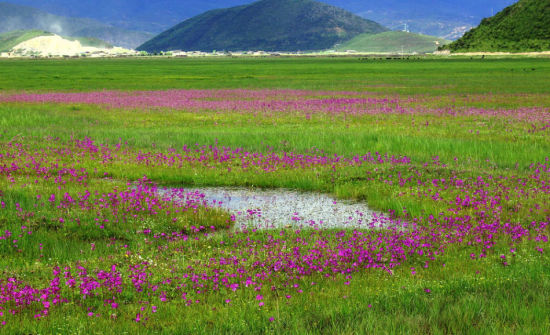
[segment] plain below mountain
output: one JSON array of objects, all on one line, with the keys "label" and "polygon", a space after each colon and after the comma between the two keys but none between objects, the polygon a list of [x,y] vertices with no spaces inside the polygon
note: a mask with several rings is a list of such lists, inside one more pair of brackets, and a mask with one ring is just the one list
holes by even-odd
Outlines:
[{"label": "plain below mountain", "polygon": [[342,51],[352,50],[360,52],[377,53],[405,53],[409,54],[418,53],[431,53],[437,50],[441,46],[445,45],[451,42],[451,41],[436,37],[400,31],[390,31],[377,34],[361,34],[348,41],[336,46],[335,50]]}]

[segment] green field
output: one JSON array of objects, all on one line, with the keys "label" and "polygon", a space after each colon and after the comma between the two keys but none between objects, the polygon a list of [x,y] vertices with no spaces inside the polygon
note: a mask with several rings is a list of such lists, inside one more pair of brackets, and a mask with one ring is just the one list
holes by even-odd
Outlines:
[{"label": "green field", "polygon": [[4,91],[20,90],[37,91],[85,91],[109,89],[124,90],[172,89],[177,88],[185,89],[242,88],[285,88],[319,90],[345,90],[378,92],[386,94],[432,95],[500,93],[523,94],[547,94],[547,79],[550,74],[550,63],[545,59],[478,59],[468,59],[427,59],[391,60],[347,58],[271,58],[249,59],[230,58],[214,59],[117,59],[106,62],[102,60],[2,60],[0,64],[0,89]]},{"label": "green field", "polygon": [[437,37],[400,31],[390,31],[377,34],[362,34],[338,46],[336,50],[344,51],[349,50],[353,50],[361,52],[378,53],[410,54],[415,53],[431,53],[437,50],[438,46],[442,46],[451,42]]},{"label": "green field", "polygon": [[[156,59],[0,60],[0,252],[0,289],[0,333],[232,333],[345,334],[390,333],[437,334],[546,334],[550,332],[550,262],[548,243],[550,212],[550,87],[550,62],[546,59],[360,59],[354,58]],[[200,205],[190,210],[154,196],[147,187],[139,199],[132,191],[144,176],[160,187],[239,186],[317,191],[366,203],[391,217],[397,228],[374,230],[264,230],[235,233],[230,229],[227,213]],[[109,106],[117,96],[94,103],[82,101],[40,103],[8,100],[15,93],[27,98],[46,93],[99,92],[85,99],[100,99],[110,90],[130,91],[170,89],[199,90],[177,107],[156,107],[153,93],[144,104]],[[209,102],[220,102],[219,108],[207,108]],[[400,220],[418,225],[399,227]]]}]

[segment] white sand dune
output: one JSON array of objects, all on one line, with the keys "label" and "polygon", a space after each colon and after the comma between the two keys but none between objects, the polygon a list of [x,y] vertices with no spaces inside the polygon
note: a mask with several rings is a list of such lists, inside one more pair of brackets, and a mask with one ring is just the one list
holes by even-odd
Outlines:
[{"label": "white sand dune", "polygon": [[11,56],[76,56],[86,54],[99,54],[110,55],[133,54],[135,51],[118,47],[108,48],[103,48],[84,46],[77,40],[72,41],[57,35],[52,35],[50,36],[41,36],[30,39],[15,46],[10,53]]}]

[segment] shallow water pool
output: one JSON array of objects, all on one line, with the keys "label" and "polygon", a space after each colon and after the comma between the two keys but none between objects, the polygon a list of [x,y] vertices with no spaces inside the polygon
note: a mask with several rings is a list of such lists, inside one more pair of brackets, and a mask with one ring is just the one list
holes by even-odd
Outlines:
[{"label": "shallow water pool", "polygon": [[234,215],[236,227],[260,228],[303,227],[326,228],[372,228],[384,225],[385,220],[382,215],[371,210],[366,204],[340,200],[335,199],[325,194],[278,189],[270,190],[236,188],[206,187],[208,188],[184,188],[187,192],[191,191],[201,193],[209,205],[222,208]]}]

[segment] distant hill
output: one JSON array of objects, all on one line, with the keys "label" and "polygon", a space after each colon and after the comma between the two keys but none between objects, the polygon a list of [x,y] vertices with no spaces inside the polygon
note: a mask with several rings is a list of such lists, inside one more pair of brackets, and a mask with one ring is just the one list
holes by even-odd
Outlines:
[{"label": "distant hill", "polygon": [[49,36],[54,34],[45,31],[39,30],[30,30],[28,31],[16,31],[0,34],[0,52],[7,52],[17,45],[23,42],[36,37],[41,36]]},{"label": "distant hill", "polygon": [[406,26],[412,32],[453,40],[462,36],[465,32],[478,24],[482,18],[492,15],[505,7],[512,4],[518,0],[323,0],[327,3],[345,8],[365,18],[373,20],[393,30],[402,30]]},{"label": "distant hill", "polygon": [[379,24],[362,18],[342,9],[312,0],[261,0],[248,5],[209,11],[179,24],[140,46],[138,50],[153,52],[172,50],[196,50],[201,51],[224,50],[230,51],[247,50],[286,51],[311,50],[320,50],[330,48],[336,43],[342,42],[362,33],[378,33],[388,30]]},{"label": "distant hill", "polygon": [[[340,7],[363,17],[377,22],[393,30],[402,29],[407,23],[410,31],[430,35],[453,39],[460,37],[466,31],[479,24],[482,18],[489,16],[516,2],[515,0],[335,0],[320,0],[328,4]],[[248,4],[255,0],[164,0],[160,1],[140,0],[17,0],[6,0],[13,3],[32,6],[59,15],[78,17],[88,17],[126,29],[153,32],[161,32],[185,20],[210,10]]]},{"label": "distant hill", "polygon": [[400,31],[390,31],[377,34],[362,34],[357,36],[352,39],[337,46],[336,50],[342,51],[349,50],[353,50],[361,52],[386,53],[430,53],[436,51],[438,47],[450,43],[451,41],[436,37]]},{"label": "distant hill", "polygon": [[[13,48],[19,44],[26,41],[30,40],[36,37],[43,36],[51,36],[55,35],[47,31],[37,30],[29,30],[25,31],[14,31],[6,33],[0,34],[0,52],[9,52]],[[95,47],[100,48],[112,48],[113,46],[106,42],[96,38],[82,37],[63,37],[70,41],[78,40],[81,44],[83,46]]]},{"label": "distant hill", "polygon": [[550,50],[550,0],[520,0],[519,2],[506,8],[494,16],[483,20],[479,26],[466,33],[463,37],[443,48],[454,52],[489,51],[504,51],[509,52]]},{"label": "distant hill", "polygon": [[64,17],[55,15],[30,7],[17,5],[5,2],[0,2],[0,33],[21,30],[41,30],[65,36],[74,36],[96,38],[107,42],[114,45],[130,48],[134,48],[152,37],[152,34],[142,32],[125,30],[113,27],[91,19]]}]

